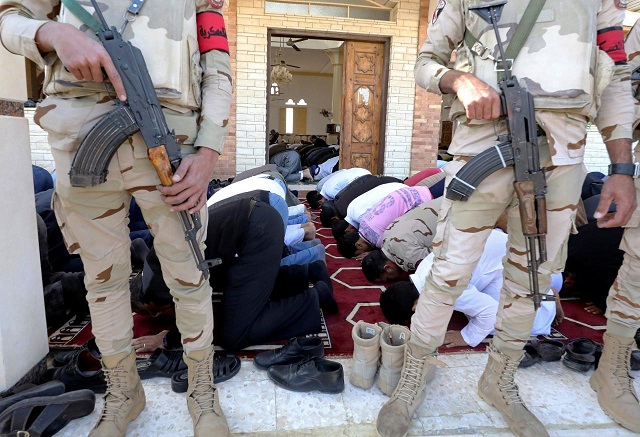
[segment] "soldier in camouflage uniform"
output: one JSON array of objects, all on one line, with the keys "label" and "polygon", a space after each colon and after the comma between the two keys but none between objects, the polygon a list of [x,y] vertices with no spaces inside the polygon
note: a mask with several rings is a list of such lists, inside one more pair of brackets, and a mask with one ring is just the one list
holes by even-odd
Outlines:
[{"label": "soldier in camouflage uniform", "polygon": [[[629,72],[623,48],[622,24],[626,3],[621,0],[588,0],[577,2],[546,2],[513,66],[513,73],[534,97],[539,134],[541,166],[547,168],[548,261],[541,265],[538,273],[540,290],[548,289],[551,274],[563,270],[569,233],[574,229],[574,219],[582,185],[586,172],[582,162],[588,121],[594,121],[599,128],[613,163],[631,163],[632,104],[629,94]],[[514,374],[523,355],[523,347],[529,337],[535,314],[529,283],[525,241],[513,186],[515,172],[509,167],[495,172],[484,180],[466,202],[443,201],[433,242],[435,260],[411,322],[412,337],[405,350],[405,361],[399,386],[378,414],[377,431],[381,436],[402,436],[407,432],[412,414],[426,397],[426,383],[435,376],[436,348],[441,345],[457,298],[464,289],[483,250],[485,242],[501,213],[506,212],[509,232],[508,247],[495,336],[489,348],[489,359],[478,386],[479,397],[500,410],[512,431],[519,436],[547,436],[544,426],[524,405],[514,381]],[[451,109],[451,118],[457,126],[449,151],[456,158],[444,168],[447,185],[459,169],[475,155],[497,144],[496,135],[506,133],[506,122],[501,113],[494,59],[499,57],[494,29],[467,7],[484,2],[470,0],[440,0],[415,67],[416,83],[432,92],[456,94]],[[601,218],[603,226],[619,226],[627,222],[635,206],[632,179],[616,173],[606,181],[598,211],[602,217],[613,200],[618,206],[617,212]],[[498,24],[506,47],[527,5],[529,0],[508,0]],[[479,39],[473,51],[464,42],[465,31]],[[454,48],[456,53],[454,70],[447,67]]]},{"label": "soldier in camouflage uniform", "polygon": [[[176,211],[201,212],[202,231],[207,230],[206,191],[223,144],[229,112],[232,88],[230,62],[222,14],[223,0],[147,0],[135,20],[126,27],[122,35],[142,51],[170,129],[174,129],[182,149],[183,159],[174,176],[175,186],[160,187],[157,174],[147,157],[147,148],[139,133],[124,142],[111,161],[106,182],[95,187],[79,188],[70,186],[68,173],[76,150],[92,126],[113,108],[112,95],[126,100],[125,90],[112,62],[93,32],[57,0],[1,0],[0,5],[0,40],[9,51],[26,56],[45,69],[44,91],[47,97],[36,110],[35,121],[47,132],[58,174],[53,205],[69,251],[81,255],[86,273],[85,279],[94,332],[108,384],[103,412],[90,436],[124,436],[128,423],[136,418],[145,406],[145,398],[135,366],[135,355],[131,347],[133,325],[128,283],[131,267],[129,258],[128,207],[131,196],[135,198],[154,237],[164,276],[175,300],[177,321],[182,337],[189,374],[188,408],[193,419],[196,436],[228,435],[228,427],[220,406],[212,375],[213,347],[213,322],[210,285],[195,264]],[[108,23],[119,28],[131,0],[101,0],[99,4]],[[90,1],[80,0],[81,5],[90,12],[94,12]],[[204,247],[205,232],[199,232],[199,246]],[[103,69],[107,73],[110,84],[103,81]]]},{"label": "soldier in camouflage uniform", "polygon": [[[640,407],[632,379],[629,375],[631,352],[635,344],[634,337],[640,325],[640,209],[636,208],[625,229],[620,247],[625,253],[624,260],[617,277],[610,290],[607,300],[607,330],[603,336],[604,348],[598,367],[590,379],[591,386],[597,393],[599,403],[604,411],[617,422],[636,433],[640,433]],[[631,71],[640,68],[640,26],[637,22],[626,37],[625,46]],[[637,90],[640,81],[634,80],[632,84],[632,93],[635,97],[634,140],[637,140],[640,135],[638,128],[640,121],[640,105]],[[635,183],[637,199],[640,199],[640,182],[636,174]],[[635,162],[640,162],[640,147],[636,144],[635,153]]]}]

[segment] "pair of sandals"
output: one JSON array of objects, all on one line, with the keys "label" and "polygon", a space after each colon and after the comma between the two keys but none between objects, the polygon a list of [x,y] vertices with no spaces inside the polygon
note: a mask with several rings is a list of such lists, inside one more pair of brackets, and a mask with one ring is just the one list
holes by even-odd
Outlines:
[{"label": "pair of sandals", "polygon": [[86,416],[93,412],[95,405],[95,394],[90,390],[81,390],[65,393],[65,385],[59,381],[53,381],[37,386],[29,385],[21,386],[6,398],[0,398],[0,435],[15,436],[44,437],[52,436],[62,429],[72,420]]},{"label": "pair of sandals", "polygon": [[528,341],[525,346],[525,354],[519,365],[520,368],[525,368],[530,367],[539,362],[543,361],[547,362],[558,361],[562,358],[564,344],[560,340],[544,339],[539,340],[537,339]]}]

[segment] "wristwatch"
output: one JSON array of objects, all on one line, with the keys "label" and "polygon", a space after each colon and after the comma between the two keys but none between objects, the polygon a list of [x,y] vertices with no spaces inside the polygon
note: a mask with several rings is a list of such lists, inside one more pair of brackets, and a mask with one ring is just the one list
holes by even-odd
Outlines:
[{"label": "wristwatch", "polygon": [[634,164],[610,164],[608,168],[608,174],[610,175],[617,174],[628,175],[634,178],[638,177],[640,170],[640,166],[638,162]]}]

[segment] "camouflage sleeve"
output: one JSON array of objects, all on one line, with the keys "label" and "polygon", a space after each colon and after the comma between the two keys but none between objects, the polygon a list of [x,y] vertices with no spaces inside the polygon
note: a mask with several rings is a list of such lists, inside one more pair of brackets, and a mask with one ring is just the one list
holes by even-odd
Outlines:
[{"label": "camouflage sleeve", "polygon": [[439,83],[443,75],[450,70],[447,66],[451,59],[451,54],[463,39],[465,28],[465,23],[463,11],[463,0],[439,0],[427,31],[427,37],[420,51],[414,70],[415,81],[418,85],[433,93],[441,94]]},{"label": "camouflage sleeve", "polygon": [[625,43],[625,49],[628,56],[628,63],[631,71],[633,71],[639,67],[640,67],[640,21],[636,21],[636,22],[629,32],[626,38]]},{"label": "camouflage sleeve", "polygon": [[53,62],[55,55],[47,56],[43,58],[35,42],[35,37],[38,30],[42,25],[56,17],[59,10],[59,0],[26,0],[20,1],[0,0],[0,40],[5,48],[12,53],[24,56],[33,61],[41,67]]},{"label": "camouflage sleeve", "polygon": [[[201,82],[202,103],[201,107],[200,128],[195,143],[195,147],[207,147],[222,153],[229,117],[232,92],[232,79],[229,53],[219,50],[211,50],[201,55],[200,64],[203,72]],[[197,12],[214,11],[222,14],[223,1],[196,0]],[[221,8],[213,8],[219,4]]]},{"label": "camouflage sleeve", "polygon": [[385,256],[395,263],[404,271],[413,271],[417,268],[417,264],[427,256],[431,251],[429,247],[418,245],[396,237],[388,238],[385,235],[382,246],[382,251]]},{"label": "camouflage sleeve", "polygon": [[[637,21],[629,32],[625,41],[625,49],[628,56],[628,63],[631,71],[633,71],[640,68],[640,21]],[[640,104],[638,101],[640,95],[638,95],[638,86],[640,86],[640,80],[636,80],[631,82],[632,94],[636,100],[634,108],[635,110],[634,121],[633,126],[637,126],[640,122]]]},{"label": "camouflage sleeve", "polygon": [[[630,84],[630,69],[626,62],[617,61],[614,66],[613,77],[602,93],[601,102],[595,122],[605,142],[618,139],[630,139],[632,132],[631,128],[634,115],[634,107]],[[598,15],[598,30],[600,34],[605,31],[616,28],[622,29],[625,12],[622,0],[602,0],[602,8]],[[600,44],[600,48],[604,50],[616,61],[616,57],[612,55],[612,51]],[[599,55],[605,55],[602,51]],[[619,46],[618,50],[623,49]]]}]

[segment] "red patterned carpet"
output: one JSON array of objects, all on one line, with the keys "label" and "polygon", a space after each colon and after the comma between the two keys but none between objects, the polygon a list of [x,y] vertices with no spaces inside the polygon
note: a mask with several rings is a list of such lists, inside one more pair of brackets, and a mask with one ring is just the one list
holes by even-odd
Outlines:
[{"label": "red patterned carpet", "polygon": [[[333,281],[334,294],[339,305],[339,314],[325,316],[322,336],[325,342],[326,354],[330,356],[350,356],[353,351],[353,343],[351,337],[352,326],[360,320],[372,323],[385,320],[378,304],[384,285],[368,283],[362,272],[359,261],[346,259],[340,256],[330,229],[321,227],[320,219],[316,220],[317,235],[326,247],[328,269]],[[601,343],[606,321],[603,315],[593,315],[586,312],[584,302],[577,300],[568,300],[562,302],[566,317],[564,322],[551,332],[550,338],[565,340],[581,337],[587,337]],[[54,349],[65,349],[78,347],[91,338],[89,319],[78,325],[68,323],[50,335],[50,347]],[[171,320],[134,315],[134,337],[154,334],[165,328]],[[448,329],[461,329],[466,323],[466,317],[460,313],[455,312]],[[248,350],[242,351],[240,355],[252,356],[256,351],[277,347],[276,344],[254,346]],[[472,350],[484,351],[484,344],[474,348],[440,348],[440,353],[446,353]]]}]

